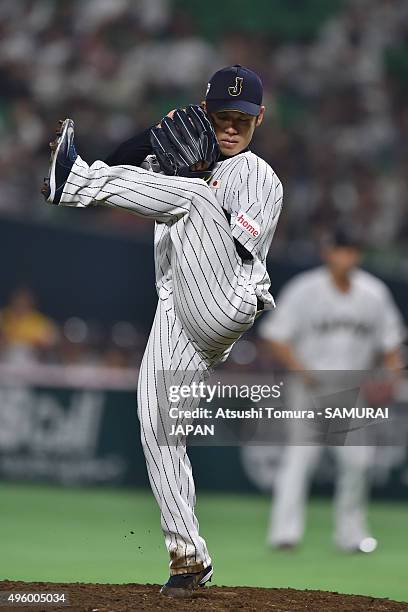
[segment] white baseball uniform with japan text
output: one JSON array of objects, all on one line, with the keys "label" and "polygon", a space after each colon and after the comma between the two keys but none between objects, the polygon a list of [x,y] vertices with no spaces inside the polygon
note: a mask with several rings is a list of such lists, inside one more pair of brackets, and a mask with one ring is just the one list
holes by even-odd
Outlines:
[{"label": "white baseball uniform with japan text", "polygon": [[[344,293],[336,288],[326,267],[321,267],[298,275],[288,283],[279,296],[276,310],[265,317],[260,326],[259,333],[263,338],[289,344],[300,362],[309,370],[369,370],[375,366],[379,357],[399,346],[405,337],[401,316],[386,285],[379,279],[358,268],[352,273],[350,290]],[[305,505],[309,482],[322,448],[316,445],[304,446],[289,445],[284,451],[281,468],[276,481],[274,505],[269,528],[268,539],[271,544],[297,544],[303,535],[305,520]],[[332,446],[338,462],[338,471],[335,500],[335,540],[340,547],[350,549],[357,547],[368,534],[366,519],[367,472],[372,456],[372,446]],[[298,383],[291,391],[291,409],[309,408],[304,404],[309,394],[303,386]]]},{"label": "white baseball uniform with japan text", "polygon": [[260,328],[260,334],[265,338],[289,343],[302,363],[310,370],[362,370],[372,368],[377,356],[400,345],[404,334],[401,316],[386,285],[379,279],[365,271],[357,269],[352,273],[350,291],[343,293],[336,288],[326,267],[321,267],[296,276],[281,293],[278,307],[271,317],[265,317]]}]

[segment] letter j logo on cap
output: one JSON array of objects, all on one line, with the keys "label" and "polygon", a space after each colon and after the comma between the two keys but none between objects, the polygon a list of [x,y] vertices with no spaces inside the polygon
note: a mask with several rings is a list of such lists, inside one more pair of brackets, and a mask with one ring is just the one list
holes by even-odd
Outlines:
[{"label": "letter j logo on cap", "polygon": [[230,96],[238,96],[241,94],[242,90],[243,83],[243,79],[244,78],[236,76],[238,77],[235,77],[235,86],[232,86],[228,87],[228,92]]}]

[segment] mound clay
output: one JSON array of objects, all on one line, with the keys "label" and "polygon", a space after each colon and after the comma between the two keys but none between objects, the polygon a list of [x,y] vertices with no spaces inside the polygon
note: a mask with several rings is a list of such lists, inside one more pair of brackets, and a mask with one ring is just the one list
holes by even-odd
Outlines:
[{"label": "mound clay", "polygon": [[243,587],[205,587],[196,592],[193,597],[183,600],[170,600],[160,595],[158,585],[124,584],[120,585],[96,584],[31,583],[4,581],[0,583],[0,591],[10,591],[22,593],[49,593],[64,592],[69,600],[69,605],[48,604],[12,605],[0,604],[0,612],[27,609],[49,612],[56,610],[82,612],[138,612],[142,610],[155,611],[174,609],[178,611],[225,611],[318,612],[408,612],[408,603],[397,602],[386,599],[378,599],[366,596],[348,595],[319,591],[303,591],[291,589],[274,589]]}]

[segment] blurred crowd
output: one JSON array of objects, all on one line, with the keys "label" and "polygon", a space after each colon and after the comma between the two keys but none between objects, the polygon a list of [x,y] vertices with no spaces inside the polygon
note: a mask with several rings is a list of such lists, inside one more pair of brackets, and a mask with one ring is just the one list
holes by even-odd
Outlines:
[{"label": "blurred crowd", "polygon": [[[346,0],[332,3],[334,12],[310,34],[289,39],[272,28],[275,2],[271,2],[271,14],[259,15],[263,32],[246,31],[246,13],[242,13],[242,29],[226,27],[222,36],[205,37],[193,4],[182,0],[117,0],[2,0],[0,7],[0,215],[79,223],[68,211],[56,211],[43,205],[39,190],[47,166],[48,144],[57,120],[70,114],[78,124],[78,148],[87,161],[105,157],[117,144],[156,121],[171,108],[202,99],[209,75],[224,64],[240,63],[258,71],[264,82],[269,116],[257,135],[254,150],[270,162],[281,178],[285,189],[285,205],[274,249],[287,253],[289,243],[303,256],[310,251],[324,228],[344,219],[358,231],[369,247],[387,250],[404,244],[408,236],[408,3],[404,0]],[[81,216],[81,224],[107,227],[110,231],[143,232],[144,224],[107,209]],[[211,0],[204,10],[213,11],[215,20],[221,9]]]},{"label": "blurred crowd", "polygon": [[[109,326],[101,324],[98,320],[88,321],[74,315],[63,321],[56,321],[43,312],[37,296],[33,290],[26,286],[19,286],[13,291],[4,305],[0,305],[0,365],[29,366],[36,364],[71,366],[100,366],[117,369],[130,368],[139,368],[147,339],[147,332],[134,321],[118,321]],[[265,346],[252,332],[234,346],[231,356],[225,367],[236,370],[253,371],[265,368],[271,358],[266,359]]]},{"label": "blurred crowd", "polygon": [[10,296],[8,302],[0,308],[0,364],[25,366],[37,363],[64,365],[88,365],[120,368],[139,367],[146,339],[144,335],[133,322],[126,321],[117,321],[109,328],[96,321],[86,321],[82,318],[73,316],[62,322],[57,322],[42,312],[36,296],[30,288],[23,286],[15,289]]}]

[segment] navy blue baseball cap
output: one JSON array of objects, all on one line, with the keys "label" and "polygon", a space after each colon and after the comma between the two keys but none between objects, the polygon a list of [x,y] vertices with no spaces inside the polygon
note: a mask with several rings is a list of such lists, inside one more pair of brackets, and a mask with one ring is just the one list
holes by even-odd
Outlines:
[{"label": "navy blue baseball cap", "polygon": [[208,112],[215,112],[223,110],[234,110],[239,111],[256,116],[259,114],[262,103],[263,91],[263,86],[260,78],[256,73],[249,69],[237,64],[237,65],[226,67],[216,72],[211,78],[208,84],[206,95],[206,107]]},{"label": "navy blue baseball cap", "polygon": [[325,242],[326,246],[333,247],[333,248],[338,247],[342,248],[343,247],[354,248],[360,250],[363,246],[363,242],[360,236],[351,228],[347,228],[342,226],[338,226],[332,231],[327,234]]}]

